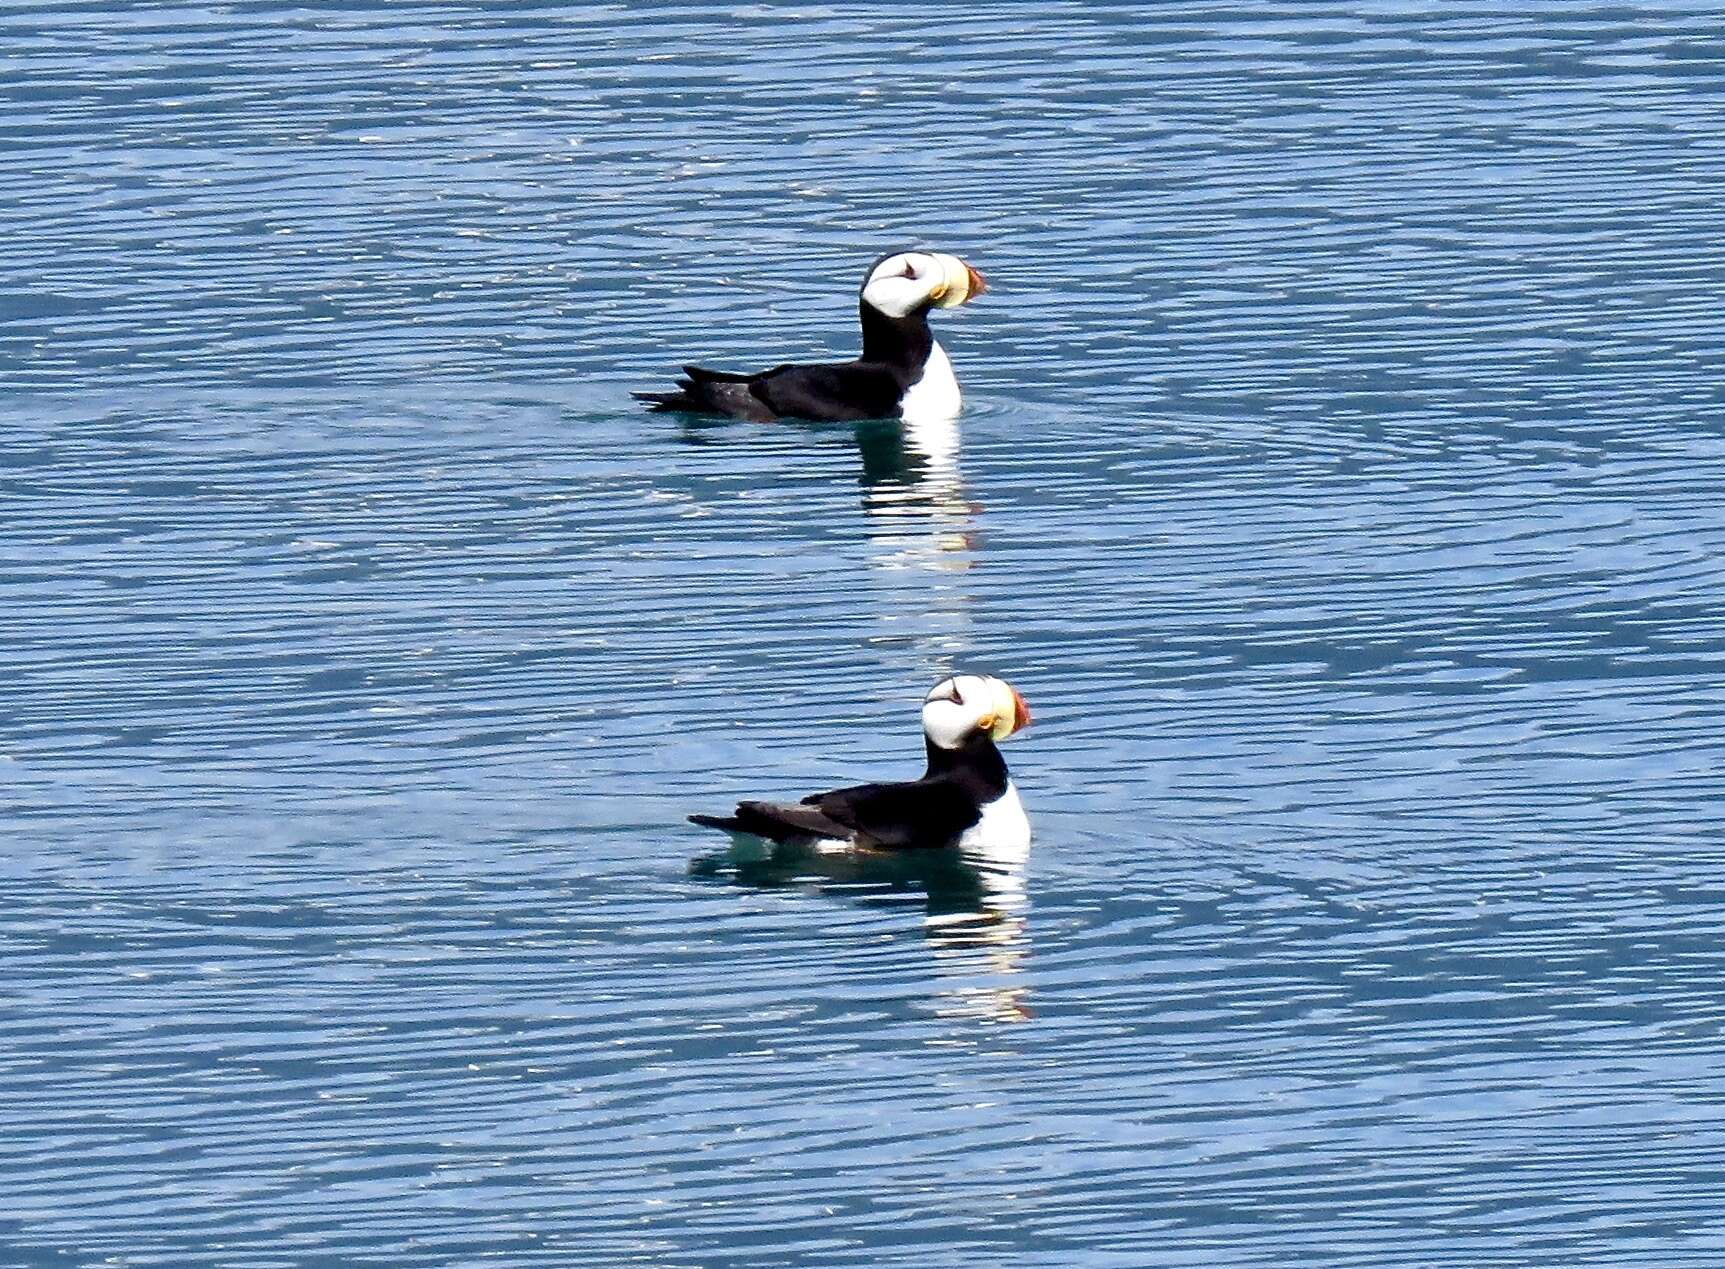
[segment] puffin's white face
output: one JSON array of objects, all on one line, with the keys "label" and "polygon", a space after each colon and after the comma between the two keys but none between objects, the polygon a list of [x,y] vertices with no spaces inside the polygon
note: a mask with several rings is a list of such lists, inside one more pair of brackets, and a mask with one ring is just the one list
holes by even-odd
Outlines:
[{"label": "puffin's white face", "polygon": [[938,748],[955,749],[984,732],[995,741],[1002,741],[1031,722],[1030,711],[1019,693],[1003,680],[991,676],[959,675],[941,681],[926,696],[922,711],[924,733]]},{"label": "puffin's white face", "polygon": [[930,304],[955,308],[987,289],[982,275],[956,257],[945,253],[905,252],[889,256],[874,267],[863,287],[862,299],[872,307],[891,317],[899,318]]}]

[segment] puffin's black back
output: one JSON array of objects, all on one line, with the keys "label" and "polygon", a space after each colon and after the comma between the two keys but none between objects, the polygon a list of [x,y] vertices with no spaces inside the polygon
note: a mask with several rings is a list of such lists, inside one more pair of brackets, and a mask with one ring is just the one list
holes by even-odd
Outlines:
[{"label": "puffin's black back", "polygon": [[890,849],[926,849],[950,846],[981,818],[982,807],[1003,795],[1010,781],[1005,761],[991,739],[980,735],[959,749],[946,750],[927,742],[928,770],[916,781],[865,784],[808,796],[796,805],[753,801],[740,803],[734,817],[690,816],[692,822],[729,831],[750,833],[779,843],[825,838]]},{"label": "puffin's black back", "polygon": [[821,421],[854,421],[897,416],[906,390],[920,379],[933,344],[925,304],[903,317],[890,317],[860,298],[876,268],[899,251],[890,251],[878,257],[865,274],[857,296],[863,348],[858,358],[844,363],[786,364],[755,374],[736,374],[687,364],[674,392],[633,392],[634,397],[649,404],[651,411],[713,414],[757,422],[799,418]]}]

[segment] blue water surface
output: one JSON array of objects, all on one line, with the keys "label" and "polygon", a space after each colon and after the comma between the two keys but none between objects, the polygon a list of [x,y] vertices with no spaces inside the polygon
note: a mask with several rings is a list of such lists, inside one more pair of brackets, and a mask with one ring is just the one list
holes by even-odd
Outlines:
[{"label": "blue water surface", "polygon": [[[945,5],[113,4],[0,3],[0,955],[0,1262],[19,1265],[1180,1266],[1716,1266],[1725,1262],[1725,67],[1717,3],[953,3]],[[916,703],[955,666],[1008,676],[1038,715],[1008,752],[1038,833],[1029,864],[743,856],[684,815],[919,768]],[[746,368],[855,350],[854,287],[878,253],[907,242],[957,252],[989,274],[990,294],[936,320],[968,398],[957,429],[705,423],[640,412],[627,391],[663,386],[685,360]]]}]

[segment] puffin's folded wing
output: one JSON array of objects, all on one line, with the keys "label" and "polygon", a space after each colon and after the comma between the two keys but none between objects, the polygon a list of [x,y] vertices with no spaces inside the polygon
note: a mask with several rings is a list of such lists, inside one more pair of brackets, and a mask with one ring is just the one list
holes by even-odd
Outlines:
[{"label": "puffin's folded wing", "polygon": [[852,363],[783,366],[761,374],[751,385],[750,392],[778,415],[822,421],[852,421],[897,415],[902,392],[898,380],[883,366]]},{"label": "puffin's folded wing", "polygon": [[802,803],[792,804],[757,801],[739,802],[733,817],[693,815],[689,819],[698,825],[751,834],[776,842],[790,842],[820,839],[851,840],[854,834],[847,826],[832,819],[817,808]]},{"label": "puffin's folded wing", "polygon": [[846,827],[859,844],[895,848],[936,848],[951,845],[979,819],[977,806],[954,785],[938,778],[909,782],[862,785],[812,796],[804,801],[830,819]]},{"label": "puffin's folded wing", "polygon": [[724,415],[748,421],[771,422],[776,416],[770,407],[750,389],[755,376],[706,369],[698,366],[684,366],[685,376],[678,381],[676,390],[671,392],[636,392],[631,394],[637,399],[648,403],[654,412],[680,412]]}]

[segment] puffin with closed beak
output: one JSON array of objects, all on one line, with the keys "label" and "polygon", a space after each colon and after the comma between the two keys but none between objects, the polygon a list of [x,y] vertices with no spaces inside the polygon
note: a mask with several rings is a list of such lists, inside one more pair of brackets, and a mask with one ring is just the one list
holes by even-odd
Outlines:
[{"label": "puffin with closed beak", "polygon": [[693,823],[782,844],[859,847],[892,850],[956,847],[989,856],[1023,855],[1030,843],[1031,827],[997,744],[1031,723],[1030,711],[1018,691],[994,676],[961,674],[941,680],[926,696],[921,710],[928,766],[920,780],[867,784],[807,796],[798,802],[743,801],[730,816],[691,815]]},{"label": "puffin with closed beak", "polygon": [[782,365],[756,374],[740,374],[687,365],[675,391],[633,393],[655,411],[713,414],[760,423],[789,417],[827,422],[899,417],[913,423],[955,418],[962,399],[948,356],[929,331],[928,316],[932,307],[953,308],[968,302],[987,288],[981,273],[951,254],[902,250],[882,257],[868,272],[858,297],[863,347],[857,359],[840,363]]}]

